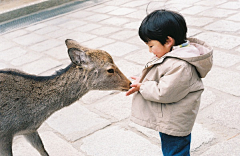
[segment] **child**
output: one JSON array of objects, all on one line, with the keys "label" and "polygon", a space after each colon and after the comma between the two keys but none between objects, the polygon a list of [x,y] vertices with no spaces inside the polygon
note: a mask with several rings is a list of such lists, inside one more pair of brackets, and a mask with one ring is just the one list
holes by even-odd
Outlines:
[{"label": "child", "polygon": [[204,78],[210,70],[212,66],[212,48],[202,41],[192,38],[186,38],[187,28],[184,18],[179,14],[175,12],[167,10],[156,10],[150,14],[143,20],[139,29],[139,37],[149,46],[149,51],[155,55],[150,62],[148,62],[144,70],[143,70],[141,78],[132,77],[136,81],[130,86],[132,87],[126,94],[127,96],[135,92],[132,104],[132,113],[131,120],[136,123],[143,126],[159,131],[162,147],[163,156],[190,156],[191,131],[199,108],[201,95],[204,89],[204,88],[201,78]]}]

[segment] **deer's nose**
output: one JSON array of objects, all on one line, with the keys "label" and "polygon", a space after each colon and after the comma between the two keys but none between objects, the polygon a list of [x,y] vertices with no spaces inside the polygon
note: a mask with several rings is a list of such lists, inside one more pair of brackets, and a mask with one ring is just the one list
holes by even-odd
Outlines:
[{"label": "deer's nose", "polygon": [[133,88],[131,86],[132,82],[129,83],[130,88]]}]

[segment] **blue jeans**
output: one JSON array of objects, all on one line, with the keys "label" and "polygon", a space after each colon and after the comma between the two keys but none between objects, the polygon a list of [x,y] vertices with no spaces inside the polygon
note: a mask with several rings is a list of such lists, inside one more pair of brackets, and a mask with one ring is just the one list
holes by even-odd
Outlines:
[{"label": "blue jeans", "polygon": [[164,156],[190,156],[190,148],[191,138],[191,134],[190,134],[187,136],[182,137],[172,136],[159,132],[161,140],[162,150]]}]

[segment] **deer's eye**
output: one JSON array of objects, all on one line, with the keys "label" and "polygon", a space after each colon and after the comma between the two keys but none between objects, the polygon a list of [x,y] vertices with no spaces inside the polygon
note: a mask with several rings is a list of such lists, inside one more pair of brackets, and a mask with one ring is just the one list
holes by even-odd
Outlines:
[{"label": "deer's eye", "polygon": [[107,72],[110,73],[114,73],[114,69],[108,69]]}]

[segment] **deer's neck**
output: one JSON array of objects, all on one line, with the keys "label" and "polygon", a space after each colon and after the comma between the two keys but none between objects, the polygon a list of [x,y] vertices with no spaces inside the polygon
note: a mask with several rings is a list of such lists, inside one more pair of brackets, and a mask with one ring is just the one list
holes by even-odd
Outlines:
[{"label": "deer's neck", "polygon": [[44,94],[42,98],[49,101],[46,106],[49,110],[50,108],[52,113],[53,112],[60,109],[73,103],[79,99],[90,90],[89,89],[88,84],[89,86],[89,72],[85,70],[76,68],[75,65],[72,64],[60,71],[55,75],[51,77],[49,77],[49,80],[43,81],[41,85],[42,86],[43,86],[42,90],[44,90],[43,94]]}]

